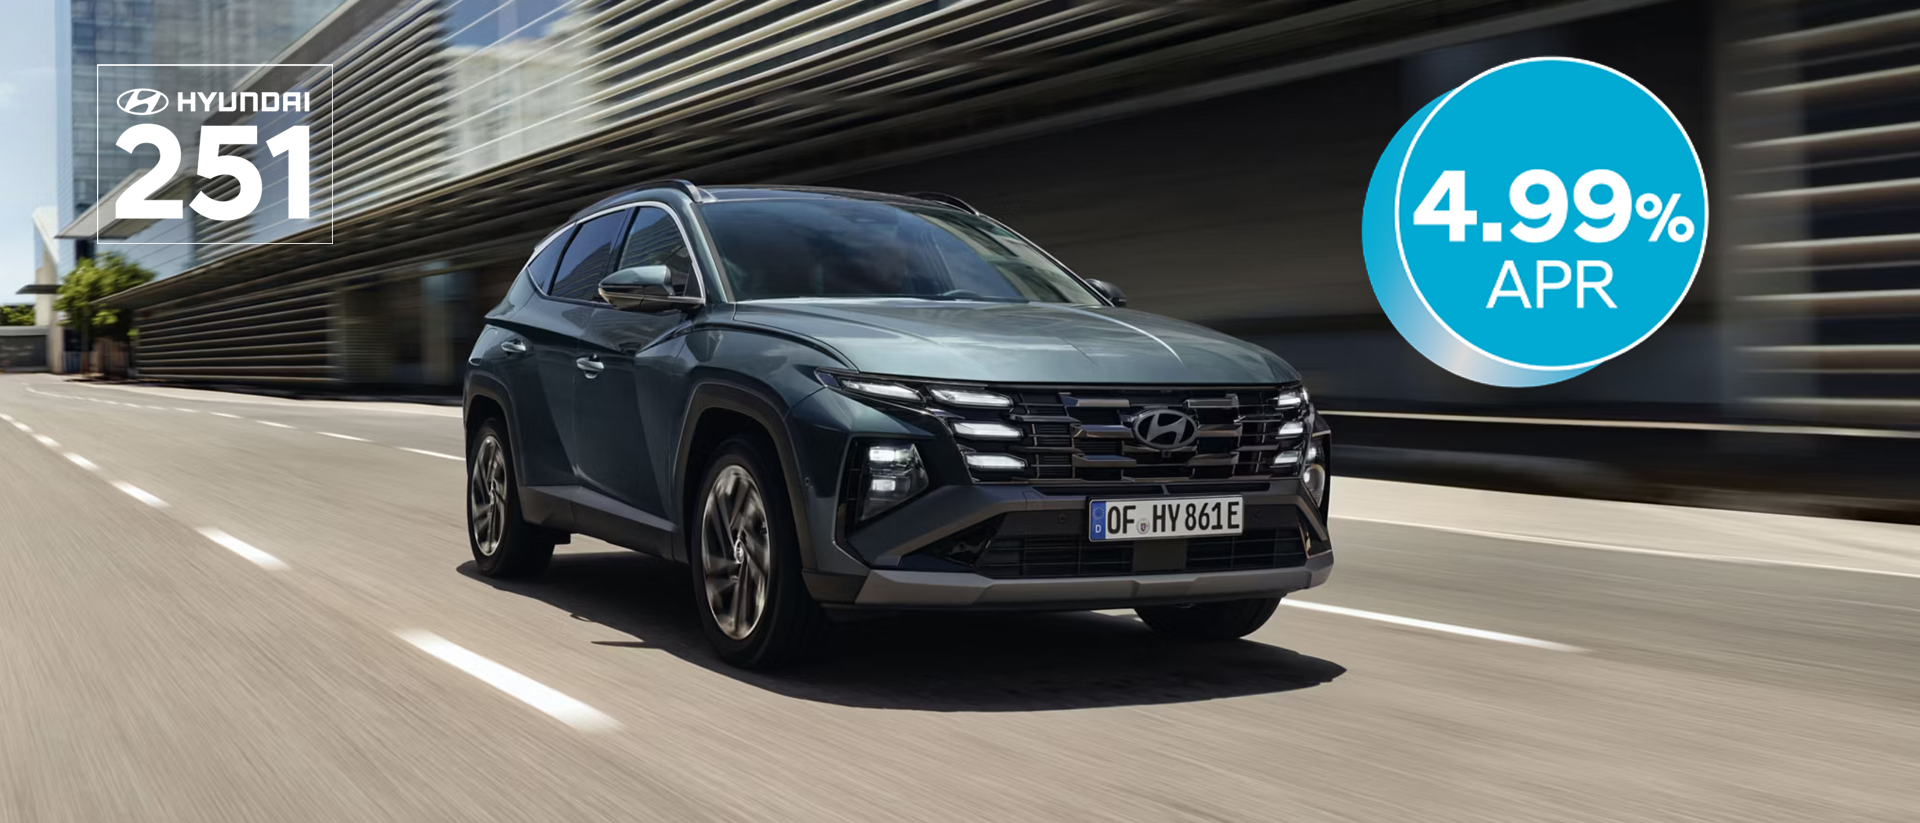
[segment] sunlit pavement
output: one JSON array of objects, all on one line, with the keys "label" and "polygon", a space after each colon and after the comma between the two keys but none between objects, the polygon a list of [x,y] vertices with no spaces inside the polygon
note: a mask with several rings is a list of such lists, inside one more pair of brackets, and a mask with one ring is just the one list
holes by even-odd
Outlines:
[{"label": "sunlit pavement", "polygon": [[1920,529],[1356,482],[1336,483],[1338,567],[1330,585],[1306,593],[1250,641],[1191,647],[1161,641],[1124,613],[903,619],[845,625],[833,659],[777,677],[731,671],[706,652],[681,569],[580,539],[537,582],[500,584],[473,575],[463,534],[458,409],[396,404],[314,403],[73,383],[48,376],[5,376],[0,389],[0,821],[719,820],[1752,821],[1912,820],[1920,801]]}]

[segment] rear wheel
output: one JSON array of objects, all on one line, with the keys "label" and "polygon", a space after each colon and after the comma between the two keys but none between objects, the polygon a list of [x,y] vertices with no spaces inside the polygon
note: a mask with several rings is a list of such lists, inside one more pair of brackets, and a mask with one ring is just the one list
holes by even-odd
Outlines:
[{"label": "rear wheel", "polygon": [[1186,640],[1223,640],[1241,638],[1259,629],[1272,616],[1280,602],[1279,597],[1210,603],[1138,607],[1135,611],[1144,623],[1158,633]]},{"label": "rear wheel", "polygon": [[468,457],[469,478],[467,500],[470,546],[478,569],[482,575],[499,578],[532,576],[542,572],[550,561],[556,542],[553,534],[522,519],[513,467],[513,456],[504,426],[497,418],[482,422],[469,446]]},{"label": "rear wheel", "polygon": [[693,515],[697,529],[691,567],[701,621],[711,643],[726,662],[747,669],[765,669],[800,661],[816,653],[828,632],[828,618],[807,592],[801,576],[795,528],[781,475],[767,450],[753,439],[732,438],[719,446],[704,476]]}]

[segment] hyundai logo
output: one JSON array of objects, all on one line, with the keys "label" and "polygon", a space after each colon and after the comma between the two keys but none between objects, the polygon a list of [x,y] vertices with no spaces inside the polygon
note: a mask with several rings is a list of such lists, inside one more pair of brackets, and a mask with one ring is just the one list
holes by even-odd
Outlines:
[{"label": "hyundai logo", "polygon": [[1197,438],[1197,420],[1189,414],[1170,408],[1157,408],[1144,411],[1134,416],[1130,421],[1132,434],[1141,444],[1164,451],[1179,449],[1189,445]]},{"label": "hyundai logo", "polygon": [[151,116],[164,111],[168,105],[167,97],[161,92],[153,89],[137,88],[120,93],[116,101],[119,108],[127,113],[139,116]]}]

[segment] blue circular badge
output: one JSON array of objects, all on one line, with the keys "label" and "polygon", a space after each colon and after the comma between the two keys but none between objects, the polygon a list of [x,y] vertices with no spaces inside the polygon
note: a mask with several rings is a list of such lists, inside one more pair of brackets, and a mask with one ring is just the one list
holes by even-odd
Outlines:
[{"label": "blue circular badge", "polygon": [[1403,126],[1379,161],[1369,186],[1362,225],[1368,274],[1378,298],[1397,329],[1430,360],[1466,378],[1500,386],[1536,386],[1566,380],[1638,345],[1662,325],[1683,300],[1701,263],[1707,231],[1707,195],[1702,165],[1684,129],[1660,100],[1629,77],[1599,64],[1566,58],[1536,58],[1507,64],[1485,72],[1429,104]]}]

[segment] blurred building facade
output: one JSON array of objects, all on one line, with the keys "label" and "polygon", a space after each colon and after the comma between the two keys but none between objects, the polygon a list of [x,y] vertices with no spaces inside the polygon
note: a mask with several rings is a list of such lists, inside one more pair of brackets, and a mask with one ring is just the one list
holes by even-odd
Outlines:
[{"label": "blurred building facade", "polygon": [[[1136,306],[1212,325],[1269,345],[1301,367],[1318,394],[1355,410],[1578,409],[1624,415],[1920,422],[1920,227],[1912,224],[1920,173],[1920,14],[1914,2],[1351,0],[1344,2],[1173,0],[863,0],[716,2],[681,0],[349,0],[272,61],[334,64],[331,80],[319,71],[256,72],[237,88],[315,92],[315,216],[304,224],[256,218],[197,230],[232,240],[319,241],[330,245],[224,246],[115,301],[141,310],[141,375],[177,381],[341,388],[452,388],[478,324],[538,238],[575,208],[631,183],[671,175],[712,183],[762,181],[954,192],[1029,234],[1084,274],[1120,283]],[[1686,302],[1667,327],[1633,352],[1563,385],[1515,392],[1467,383],[1427,363],[1389,326],[1371,294],[1359,248],[1360,209],[1374,161],[1400,124],[1432,98],[1495,64],[1547,53],[1594,59],[1627,72],[1661,96],[1690,131],[1715,194],[1708,258]],[[108,221],[106,236],[132,237],[155,228]]]},{"label": "blurred building facade", "polygon": [[33,282],[21,288],[17,294],[33,296],[34,313],[32,326],[0,327],[0,370],[13,371],[63,370],[64,329],[60,325],[55,303],[60,271],[56,234],[58,208],[53,206],[41,206],[32,212],[33,250]]}]

